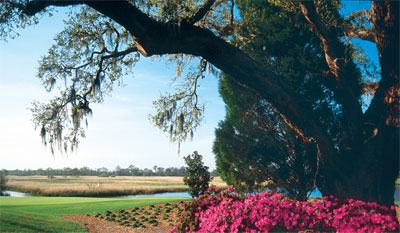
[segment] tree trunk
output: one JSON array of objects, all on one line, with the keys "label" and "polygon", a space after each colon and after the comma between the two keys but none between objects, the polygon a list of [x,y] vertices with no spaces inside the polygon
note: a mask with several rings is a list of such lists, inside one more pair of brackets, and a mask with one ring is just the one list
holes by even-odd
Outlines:
[{"label": "tree trunk", "polygon": [[332,177],[331,180],[335,185],[335,186],[330,193],[322,193],[325,194],[332,194],[340,198],[353,198],[368,201],[374,201],[386,205],[393,205],[394,201],[395,181],[399,173],[399,130],[389,127],[384,127],[381,132],[382,136],[378,137],[369,143],[361,155],[353,155],[359,159],[351,165],[343,164],[343,168],[345,171],[349,171],[347,179],[342,180],[338,180]]},{"label": "tree trunk", "polygon": [[400,101],[399,56],[399,1],[394,1],[387,0],[383,1],[373,1],[373,22],[376,35],[376,44],[378,49],[379,61],[381,69],[381,79],[380,86],[370,106],[371,110],[366,113],[366,119],[367,123],[373,126],[372,129],[375,135],[367,147],[361,158],[367,158],[371,157],[371,160],[364,163],[365,165],[360,168],[365,170],[371,167],[375,166],[376,170],[368,176],[371,184],[370,191],[365,194],[368,199],[375,200],[383,204],[393,204],[394,190],[395,190],[394,183],[399,174],[399,131],[400,123],[399,119]]},{"label": "tree trunk", "polygon": [[343,171],[347,172],[347,177],[343,180],[330,176],[329,182],[335,185],[325,193],[333,194],[339,197],[350,197],[370,201],[375,201],[387,205],[391,205],[394,203],[395,181],[399,174],[399,146],[400,139],[399,136],[400,118],[399,116],[400,104],[399,53],[399,2],[387,0],[388,1],[373,1],[373,21],[381,69],[381,78],[380,85],[368,109],[364,115],[364,125],[363,132],[364,136],[361,153],[340,155],[344,160],[342,164]]}]

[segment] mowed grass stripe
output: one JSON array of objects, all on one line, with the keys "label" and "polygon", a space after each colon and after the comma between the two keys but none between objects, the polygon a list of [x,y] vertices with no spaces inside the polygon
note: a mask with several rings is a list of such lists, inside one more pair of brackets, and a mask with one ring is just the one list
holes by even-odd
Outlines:
[{"label": "mowed grass stripe", "polygon": [[35,214],[23,212],[14,212],[10,211],[6,214],[1,213],[0,220],[0,231],[3,232],[87,232],[83,224],[76,222],[68,221],[60,217],[51,216],[42,214]]},{"label": "mowed grass stripe", "polygon": [[26,197],[22,198],[12,197],[0,197],[0,232],[85,232],[86,230],[82,224],[64,219],[62,216],[66,215],[81,214],[92,214],[109,210],[115,210],[162,203],[172,202],[182,200],[182,198],[147,198],[125,199],[103,198],[88,198],[66,197]]}]

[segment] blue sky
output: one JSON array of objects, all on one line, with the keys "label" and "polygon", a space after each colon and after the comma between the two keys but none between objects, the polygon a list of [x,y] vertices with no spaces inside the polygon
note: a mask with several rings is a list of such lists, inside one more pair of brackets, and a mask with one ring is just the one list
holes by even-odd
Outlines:
[{"label": "blue sky", "polygon": [[49,149],[42,145],[38,130],[35,131],[31,118],[31,113],[29,109],[33,100],[40,100],[44,101],[52,96],[41,86],[40,81],[35,75],[40,57],[46,54],[57,32],[63,29],[62,17],[61,15],[43,19],[38,25],[21,31],[21,36],[6,43],[0,41],[0,72],[1,76],[0,89],[0,132],[0,168],[14,169],[48,167],[77,167],[88,166],[93,168],[102,167],[114,168],[118,165],[124,167],[133,164],[139,167],[168,166],[183,166],[183,157],[197,149],[203,155],[205,163],[212,168],[215,168],[214,155],[211,150],[214,137],[214,130],[218,122],[224,118],[225,110],[223,102],[218,93],[218,81],[216,77],[210,75],[201,81],[199,90],[201,102],[206,103],[205,118],[200,128],[196,131],[193,142],[187,141],[181,145],[181,152],[178,156],[177,144],[170,144],[168,135],[153,126],[149,119],[149,114],[153,113],[152,101],[159,97],[160,93],[172,87],[172,79],[175,75],[175,68],[162,61],[142,57],[140,62],[133,68],[133,74],[125,77],[125,85],[115,89],[111,96],[107,98],[104,103],[93,107],[94,114],[89,121],[87,136],[81,143],[77,152],[68,156],[57,153],[53,156]]},{"label": "blue sky", "polygon": [[[224,118],[225,112],[225,107],[218,93],[218,79],[210,75],[201,81],[199,90],[201,101],[206,104],[205,118],[200,128],[196,131],[194,140],[182,143],[180,156],[176,144],[171,144],[167,135],[152,125],[149,119],[149,114],[153,113],[152,103],[164,90],[171,89],[171,81],[175,74],[174,67],[163,62],[143,58],[135,67],[132,75],[125,77],[125,86],[116,88],[110,97],[106,98],[104,104],[93,106],[94,114],[90,120],[86,138],[82,141],[77,152],[69,155],[51,154],[49,148],[45,148],[41,143],[38,131],[34,129],[29,108],[34,100],[45,100],[51,97],[40,84],[40,80],[36,76],[39,58],[46,54],[57,32],[62,30],[64,13],[49,18],[45,18],[37,25],[21,31],[21,36],[6,43],[0,41],[0,110],[0,159],[1,163],[0,168],[12,169],[35,168],[44,168],[79,167],[86,166],[94,168],[103,167],[114,168],[118,165],[126,167],[132,163],[140,168],[158,166],[180,166],[184,163],[182,157],[196,150],[203,154],[205,163],[215,169],[214,155],[211,150],[214,137],[214,130],[218,122]],[[370,1],[344,1],[345,7],[342,13],[347,14],[357,9],[365,9],[370,7]],[[377,57],[375,45],[367,41],[360,44],[376,63]]]}]

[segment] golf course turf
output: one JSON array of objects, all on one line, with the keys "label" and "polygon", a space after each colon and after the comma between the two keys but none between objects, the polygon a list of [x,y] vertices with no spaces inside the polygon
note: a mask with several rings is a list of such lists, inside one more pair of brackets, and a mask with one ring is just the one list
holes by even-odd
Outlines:
[{"label": "golf course turf", "polygon": [[115,210],[170,202],[182,200],[178,198],[142,198],[128,199],[106,198],[91,198],[69,197],[0,197],[0,232],[87,232],[82,223],[70,221],[63,218],[64,215],[75,215],[94,214],[97,212],[103,212],[109,210]]}]

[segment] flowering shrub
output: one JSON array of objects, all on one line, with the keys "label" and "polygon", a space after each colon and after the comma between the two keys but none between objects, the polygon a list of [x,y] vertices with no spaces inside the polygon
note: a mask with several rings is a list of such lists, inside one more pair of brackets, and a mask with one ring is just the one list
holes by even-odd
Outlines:
[{"label": "flowering shrub", "polygon": [[351,199],[340,200],[333,197],[325,197],[321,200],[309,201],[300,201],[289,199],[281,194],[268,192],[256,194],[250,194],[244,197],[237,194],[231,186],[223,191],[212,186],[208,191],[195,200],[187,204],[181,216],[181,224],[175,227],[171,232],[264,232],[301,231],[324,232],[328,231],[345,232],[400,232],[400,228],[397,220],[394,205],[390,208],[378,204],[373,202],[367,202]]}]

